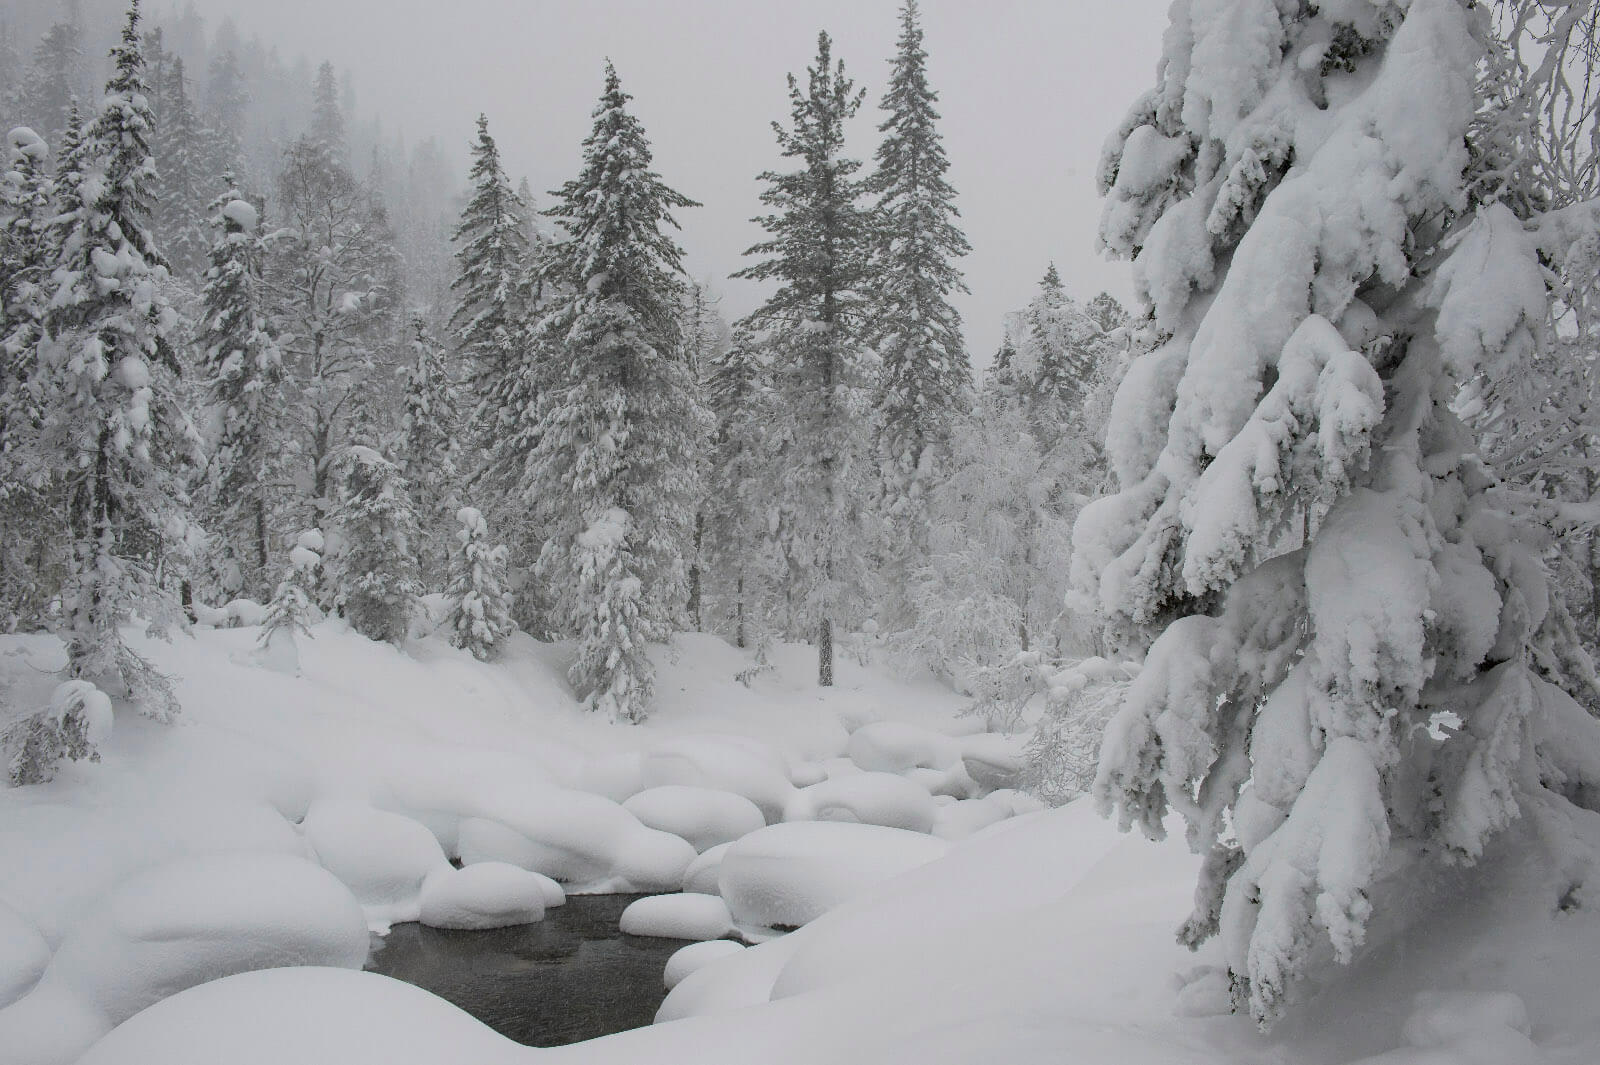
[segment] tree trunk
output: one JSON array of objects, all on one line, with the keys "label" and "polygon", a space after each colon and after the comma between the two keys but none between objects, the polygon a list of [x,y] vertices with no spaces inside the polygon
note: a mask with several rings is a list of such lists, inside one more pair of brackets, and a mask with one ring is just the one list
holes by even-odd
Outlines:
[{"label": "tree trunk", "polygon": [[832,687],[834,682],[832,629],[830,619],[824,617],[819,624],[818,641],[819,687]]},{"label": "tree trunk", "polygon": [[736,587],[736,621],[735,644],[740,649],[746,649],[745,599],[744,594],[744,576],[742,571],[737,578]]},{"label": "tree trunk", "polygon": [[703,512],[696,512],[693,543],[695,561],[690,566],[688,575],[689,583],[688,603],[687,607],[694,631],[703,631],[701,611],[702,592],[701,591],[702,579],[699,561],[705,521]]}]

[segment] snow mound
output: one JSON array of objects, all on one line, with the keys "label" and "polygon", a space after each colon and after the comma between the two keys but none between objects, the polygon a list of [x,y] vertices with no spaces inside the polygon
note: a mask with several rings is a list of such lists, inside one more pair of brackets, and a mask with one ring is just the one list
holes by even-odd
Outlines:
[{"label": "snow mound", "polygon": [[983,829],[1014,816],[1011,806],[1006,801],[990,801],[990,796],[982,799],[960,800],[938,809],[931,829],[933,836],[952,841],[964,839]]},{"label": "snow mound", "polygon": [[504,862],[485,862],[456,869],[448,865],[438,867],[425,878],[420,890],[420,923],[431,927],[448,929],[481,930],[538,922],[544,918],[548,878]]},{"label": "snow mound", "polygon": [[761,810],[747,798],[730,792],[685,785],[665,785],[644,790],[632,796],[622,806],[647,827],[670,833],[686,840],[700,853],[717,845],[730,842],[764,826],[765,820]]},{"label": "snow mound", "polygon": [[741,952],[746,949],[741,943],[725,939],[715,939],[691,944],[680,949],[669,958],[665,966],[663,979],[665,988],[670,991],[692,973],[713,962]]},{"label": "snow mound", "polygon": [[471,1062],[475,1065],[525,1065],[531,1052],[498,1035],[460,1009],[419,988],[377,974],[325,968],[287,968],[232,976],[184,991],[143,1011],[100,1041],[81,1060],[83,1065],[281,1065],[345,1065],[356,1062]]},{"label": "snow mound", "polygon": [[693,940],[717,940],[733,931],[732,919],[726,904],[717,894],[680,893],[647,897],[635,901],[626,908],[620,917],[620,931],[630,935]]},{"label": "snow mound", "polygon": [[732,735],[706,735],[679,738],[662,743],[643,756],[639,776],[646,787],[674,784],[695,786],[730,792],[747,798],[758,807],[769,824],[781,820],[785,805],[793,793],[786,761],[774,748],[758,740]]},{"label": "snow mound", "polygon": [[222,216],[242,229],[247,232],[253,232],[258,226],[258,214],[254,206],[242,199],[234,199],[225,204],[221,211]]},{"label": "snow mound", "polygon": [[685,872],[682,890],[689,893],[712,894],[719,894],[718,877],[722,860],[732,843],[724,843],[708,849],[699,855]]},{"label": "snow mound", "polygon": [[983,790],[1011,789],[1017,787],[1025,757],[1026,736],[1011,736],[995,733],[979,733],[960,740],[962,766],[969,777]]},{"label": "snow mound", "polygon": [[36,984],[44,972],[51,958],[51,948],[44,936],[32,922],[4,902],[0,900],[0,1009],[18,1000]]},{"label": "snow mound", "polygon": [[684,873],[696,855],[694,847],[680,837],[647,827],[618,803],[602,796],[566,789],[549,788],[531,790],[513,802],[508,791],[501,801],[487,804],[495,816],[466,818],[460,824],[458,843],[461,860],[467,864],[490,860],[507,862],[543,874],[565,885],[569,893],[639,892],[676,891],[681,887]]},{"label": "snow mound", "polygon": [[1350,1063],[1354,1065],[1546,1065],[1552,1060],[1539,1050],[1530,1039],[1531,1028],[1524,999],[1508,992],[1425,991],[1414,997],[1413,1010],[1403,1026],[1403,1037],[1411,1046]]},{"label": "snow mound", "polygon": [[278,966],[317,965],[360,969],[368,953],[368,934],[361,910],[347,889],[329,873],[302,858],[268,854],[225,854],[179,859],[136,876],[107,896],[64,940],[35,989],[0,1014],[0,1047],[29,1065],[73,1062],[90,1042],[149,1005],[192,986],[240,972]]},{"label": "snow mound", "polygon": [[320,863],[349,887],[363,907],[370,927],[381,934],[393,923],[417,920],[420,914],[420,891],[425,877],[448,863],[433,833],[417,821],[354,801],[322,799],[313,802],[303,824],[306,837]]},{"label": "snow mound", "polygon": [[952,738],[922,727],[902,722],[882,721],[864,725],[851,734],[845,752],[853,762],[864,770],[895,773],[914,768],[945,769],[961,758],[961,748]]},{"label": "snow mound", "polygon": [[801,822],[769,826],[732,844],[723,857],[719,874],[719,889],[738,926],[758,929],[802,926],[847,899],[898,874],[943,856],[949,847],[944,841],[905,830],[866,824]]},{"label": "snow mound", "polygon": [[853,822],[924,833],[931,830],[937,809],[929,792],[915,782],[893,773],[870,771],[827,780],[798,791],[784,808],[783,821],[832,821]]}]

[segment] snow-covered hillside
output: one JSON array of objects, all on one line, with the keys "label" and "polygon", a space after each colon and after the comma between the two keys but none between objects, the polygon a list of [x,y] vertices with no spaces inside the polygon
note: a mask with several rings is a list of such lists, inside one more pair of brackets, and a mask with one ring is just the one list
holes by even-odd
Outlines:
[{"label": "snow-covered hillside", "polygon": [[[1404,1045],[1385,1065],[1595,1061],[1600,1043],[1592,999],[1600,926],[1560,909],[1559,873],[1529,852],[1498,853],[1463,886],[1416,885],[1415,910],[1436,913],[1421,935],[1397,931],[1266,1039],[1243,1018],[1213,1016],[1228,1000],[1210,950],[1191,956],[1171,936],[1187,905],[1198,863],[1178,840],[1157,844],[1118,834],[1083,802],[1043,812],[1001,790],[981,800],[961,753],[1001,762],[947,690],[847,662],[833,692],[807,687],[814,661],[804,647],[781,648],[778,668],[740,685],[746,655],[710,637],[689,637],[660,659],[660,709],[645,726],[614,726],[582,712],[562,680],[565,650],[518,637],[503,662],[484,664],[432,637],[397,650],[324,622],[301,646],[300,677],[254,665],[254,629],[200,629],[169,644],[140,641],[141,650],[177,677],[184,716],[161,726],[120,709],[100,763],[70,763],[54,782],[0,793],[0,994],[0,1062],[71,1061],[102,1034],[85,1063],[526,1061],[547,1056],[582,1062],[1063,1061],[1150,1063],[1339,1063]],[[751,940],[765,938],[764,925],[808,922],[800,930],[698,965],[670,994],[656,1026],[552,1052],[517,1047],[429,994],[358,968],[369,928],[438,911],[488,924],[508,905],[525,919],[560,901],[561,889],[514,863],[559,873],[569,890],[675,890],[709,864],[695,890],[721,892]],[[10,690],[43,684],[62,652],[46,638],[16,637],[0,645]],[[737,841],[646,827],[676,820],[676,830],[722,825]],[[469,859],[477,883],[452,883],[446,853]],[[681,935],[696,896],[663,919]],[[747,806],[776,828],[738,821]]]}]

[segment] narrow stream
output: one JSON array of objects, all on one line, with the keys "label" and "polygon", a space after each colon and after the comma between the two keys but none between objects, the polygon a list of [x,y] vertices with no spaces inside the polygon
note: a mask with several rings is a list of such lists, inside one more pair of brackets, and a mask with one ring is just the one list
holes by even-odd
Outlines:
[{"label": "narrow stream", "polygon": [[368,960],[367,969],[419,986],[455,1004],[509,1038],[529,1046],[546,1047],[562,1045],[649,1024],[664,997],[662,978],[666,960],[687,941],[623,935],[618,929],[620,914],[638,895],[569,896],[565,906],[547,911],[543,922],[487,931],[456,931],[435,929],[412,923],[396,925]]}]

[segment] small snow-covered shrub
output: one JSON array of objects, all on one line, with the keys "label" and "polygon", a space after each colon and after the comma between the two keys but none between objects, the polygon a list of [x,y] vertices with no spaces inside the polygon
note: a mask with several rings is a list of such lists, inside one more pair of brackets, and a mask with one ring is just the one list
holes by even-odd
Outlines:
[{"label": "small snow-covered shrub", "polygon": [[109,697],[86,680],[73,680],[60,685],[54,690],[47,708],[13,722],[0,733],[0,755],[4,760],[7,784],[13,787],[44,783],[52,779],[63,762],[71,761],[100,761],[99,747],[108,738],[112,728],[112,711]]},{"label": "small snow-covered shrub", "polygon": [[470,651],[481,662],[494,656],[503,640],[514,628],[510,615],[511,595],[506,582],[507,548],[490,542],[488,526],[481,512],[471,507],[461,507],[456,515],[460,528],[456,535],[459,547],[451,556],[448,600],[452,605],[449,623],[451,645]]},{"label": "small snow-covered shrub", "polygon": [[1117,665],[1099,657],[1092,657],[1061,669],[1052,678],[1046,693],[1045,708],[1027,748],[1021,784],[1028,791],[1054,806],[1091,790],[1097,768],[1100,745],[1104,730],[1124,699],[1132,675],[1137,674],[1137,666]]}]

